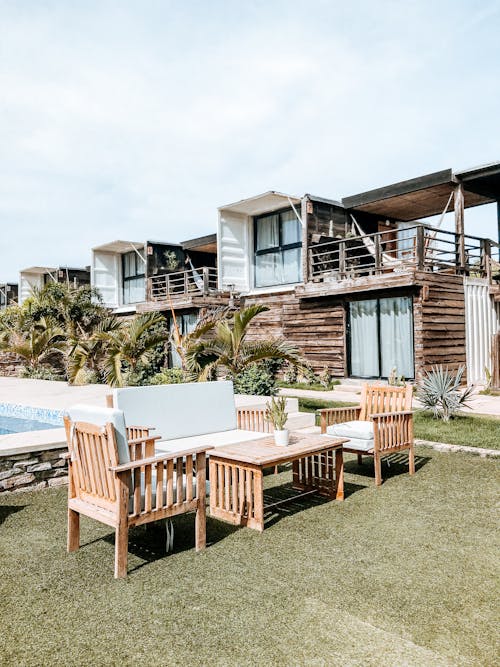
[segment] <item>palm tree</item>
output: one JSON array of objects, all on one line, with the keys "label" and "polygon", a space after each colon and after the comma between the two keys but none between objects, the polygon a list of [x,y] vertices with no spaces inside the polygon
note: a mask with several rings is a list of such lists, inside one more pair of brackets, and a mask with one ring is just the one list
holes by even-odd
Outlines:
[{"label": "palm tree", "polygon": [[36,325],[25,329],[19,321],[20,327],[10,331],[3,330],[0,335],[0,350],[19,356],[24,360],[25,366],[31,370],[36,369],[48,362],[54,354],[63,354],[66,346],[64,329],[42,317]]},{"label": "palm tree", "polygon": [[108,316],[99,323],[92,332],[81,335],[76,335],[70,336],[68,340],[67,373],[69,382],[73,384],[86,383],[86,372],[89,371],[95,374],[98,378],[104,365],[106,350],[106,340],[101,334],[111,333],[121,329],[122,324],[115,316]]},{"label": "palm tree", "polygon": [[131,320],[120,323],[118,327],[97,333],[96,339],[102,341],[105,345],[104,374],[109,385],[119,387],[124,385],[124,367],[128,367],[131,373],[135,372],[139,363],[147,363],[154,349],[160,344],[166,342],[166,333],[157,326],[164,324],[164,318],[157,313],[144,313]]},{"label": "palm tree", "polygon": [[202,314],[197,321],[192,331],[182,334],[178,323],[174,308],[171,303],[171,311],[173,327],[169,339],[172,346],[176,350],[181,362],[182,370],[189,373],[188,367],[189,365],[188,359],[190,351],[200,339],[213,330],[221,319],[225,318],[230,314],[230,310],[226,307],[209,310]]},{"label": "palm tree", "polygon": [[265,360],[283,360],[301,368],[304,364],[297,349],[282,338],[272,338],[255,341],[247,341],[248,329],[253,319],[260,314],[269,310],[267,306],[256,304],[235,312],[231,317],[227,312],[220,318],[216,319],[205,329],[203,337],[192,339],[186,353],[187,369],[201,380],[206,380],[214,370],[221,368],[227,371],[230,376],[237,377],[240,372],[250,365]]}]

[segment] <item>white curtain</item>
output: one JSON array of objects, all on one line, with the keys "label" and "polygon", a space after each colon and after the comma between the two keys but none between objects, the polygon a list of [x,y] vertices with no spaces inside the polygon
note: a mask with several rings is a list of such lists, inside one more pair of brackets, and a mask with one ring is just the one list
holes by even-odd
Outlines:
[{"label": "white curtain", "polygon": [[279,215],[271,215],[264,218],[260,218],[258,221],[257,227],[256,250],[264,250],[279,247]]},{"label": "white curtain", "polygon": [[351,374],[358,377],[379,377],[378,347],[377,304],[377,300],[367,300],[365,301],[350,302],[350,314]]},{"label": "white curtain", "polygon": [[380,299],[380,329],[381,361],[382,365],[381,372],[381,377],[388,377],[395,368],[397,375],[402,375],[406,378],[414,378],[413,341],[412,300],[408,297],[399,297],[395,298]]}]

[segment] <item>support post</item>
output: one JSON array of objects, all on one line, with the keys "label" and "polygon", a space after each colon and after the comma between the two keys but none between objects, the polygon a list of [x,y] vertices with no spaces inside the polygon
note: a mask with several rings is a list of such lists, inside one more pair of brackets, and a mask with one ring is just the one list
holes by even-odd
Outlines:
[{"label": "support post", "polygon": [[457,250],[457,254],[458,264],[461,271],[464,271],[465,267],[465,252],[464,229],[464,202],[463,187],[462,183],[458,183],[455,188],[454,195],[455,230],[458,245]]},{"label": "support post", "polygon": [[302,263],[303,283],[307,283],[311,279],[312,275],[310,272],[309,259],[308,229],[308,214],[307,210],[309,201],[307,197],[303,197],[301,201],[302,236]]},{"label": "support post", "polygon": [[416,229],[416,249],[417,269],[423,272],[425,265],[425,240],[424,236],[425,232],[423,225],[418,225]]},{"label": "support post", "polygon": [[204,296],[208,295],[209,291],[209,268],[207,267],[203,267],[202,271],[203,281],[203,294]]},{"label": "support post", "polygon": [[340,241],[342,242],[339,242],[339,273],[342,278],[345,274],[346,265],[345,260],[345,254],[346,246],[344,241]]},{"label": "support post", "polygon": [[380,271],[382,262],[381,243],[380,234],[376,233],[374,236],[374,241],[375,249],[374,253],[375,257],[375,272],[377,275]]}]

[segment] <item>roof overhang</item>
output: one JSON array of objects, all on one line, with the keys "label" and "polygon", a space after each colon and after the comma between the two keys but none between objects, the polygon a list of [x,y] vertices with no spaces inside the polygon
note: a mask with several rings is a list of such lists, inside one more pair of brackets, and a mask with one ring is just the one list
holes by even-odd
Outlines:
[{"label": "roof overhang", "polygon": [[464,204],[466,208],[490,203],[500,199],[500,162],[495,164],[455,173],[448,169],[390,185],[341,199],[343,204],[348,209],[367,212],[383,217],[404,221],[411,221],[441,214],[448,203],[451,208],[450,196],[459,182],[463,182],[464,196]]},{"label": "roof overhang", "polygon": [[182,242],[181,245],[184,250],[190,250],[200,252],[217,253],[217,234],[212,234],[187,240]]},{"label": "roof overhang", "polygon": [[273,191],[268,192],[227,205],[218,208],[220,212],[229,211],[240,214],[252,216],[274,211],[290,206],[290,202],[295,206],[300,204],[302,198]]},{"label": "roof overhang", "polygon": [[97,251],[113,253],[120,253],[120,254],[132,251],[133,250],[140,250],[144,248],[145,244],[144,242],[138,242],[117,240],[92,248],[93,251]]},{"label": "roof overhang", "polygon": [[45,267],[35,266],[31,267],[25,268],[20,271],[21,274],[26,274],[43,275],[49,273],[55,273],[58,269],[54,267]]}]

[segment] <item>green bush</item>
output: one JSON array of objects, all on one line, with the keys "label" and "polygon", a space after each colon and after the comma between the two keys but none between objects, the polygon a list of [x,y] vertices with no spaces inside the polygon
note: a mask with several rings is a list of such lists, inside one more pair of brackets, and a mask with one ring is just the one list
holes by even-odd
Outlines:
[{"label": "green bush", "polygon": [[57,373],[53,370],[47,367],[39,366],[35,368],[25,366],[20,369],[19,377],[26,379],[37,379],[42,380],[61,381],[65,381],[65,377],[62,375]]},{"label": "green bush", "polygon": [[231,378],[233,380],[235,393],[251,395],[267,396],[271,396],[275,395],[277,391],[276,380],[276,364],[264,362],[251,364],[238,374],[238,376]]},{"label": "green bush", "polygon": [[185,372],[180,368],[167,368],[155,374],[150,380],[150,384],[154,385],[169,384],[176,384],[183,383],[189,381],[187,377]]}]

